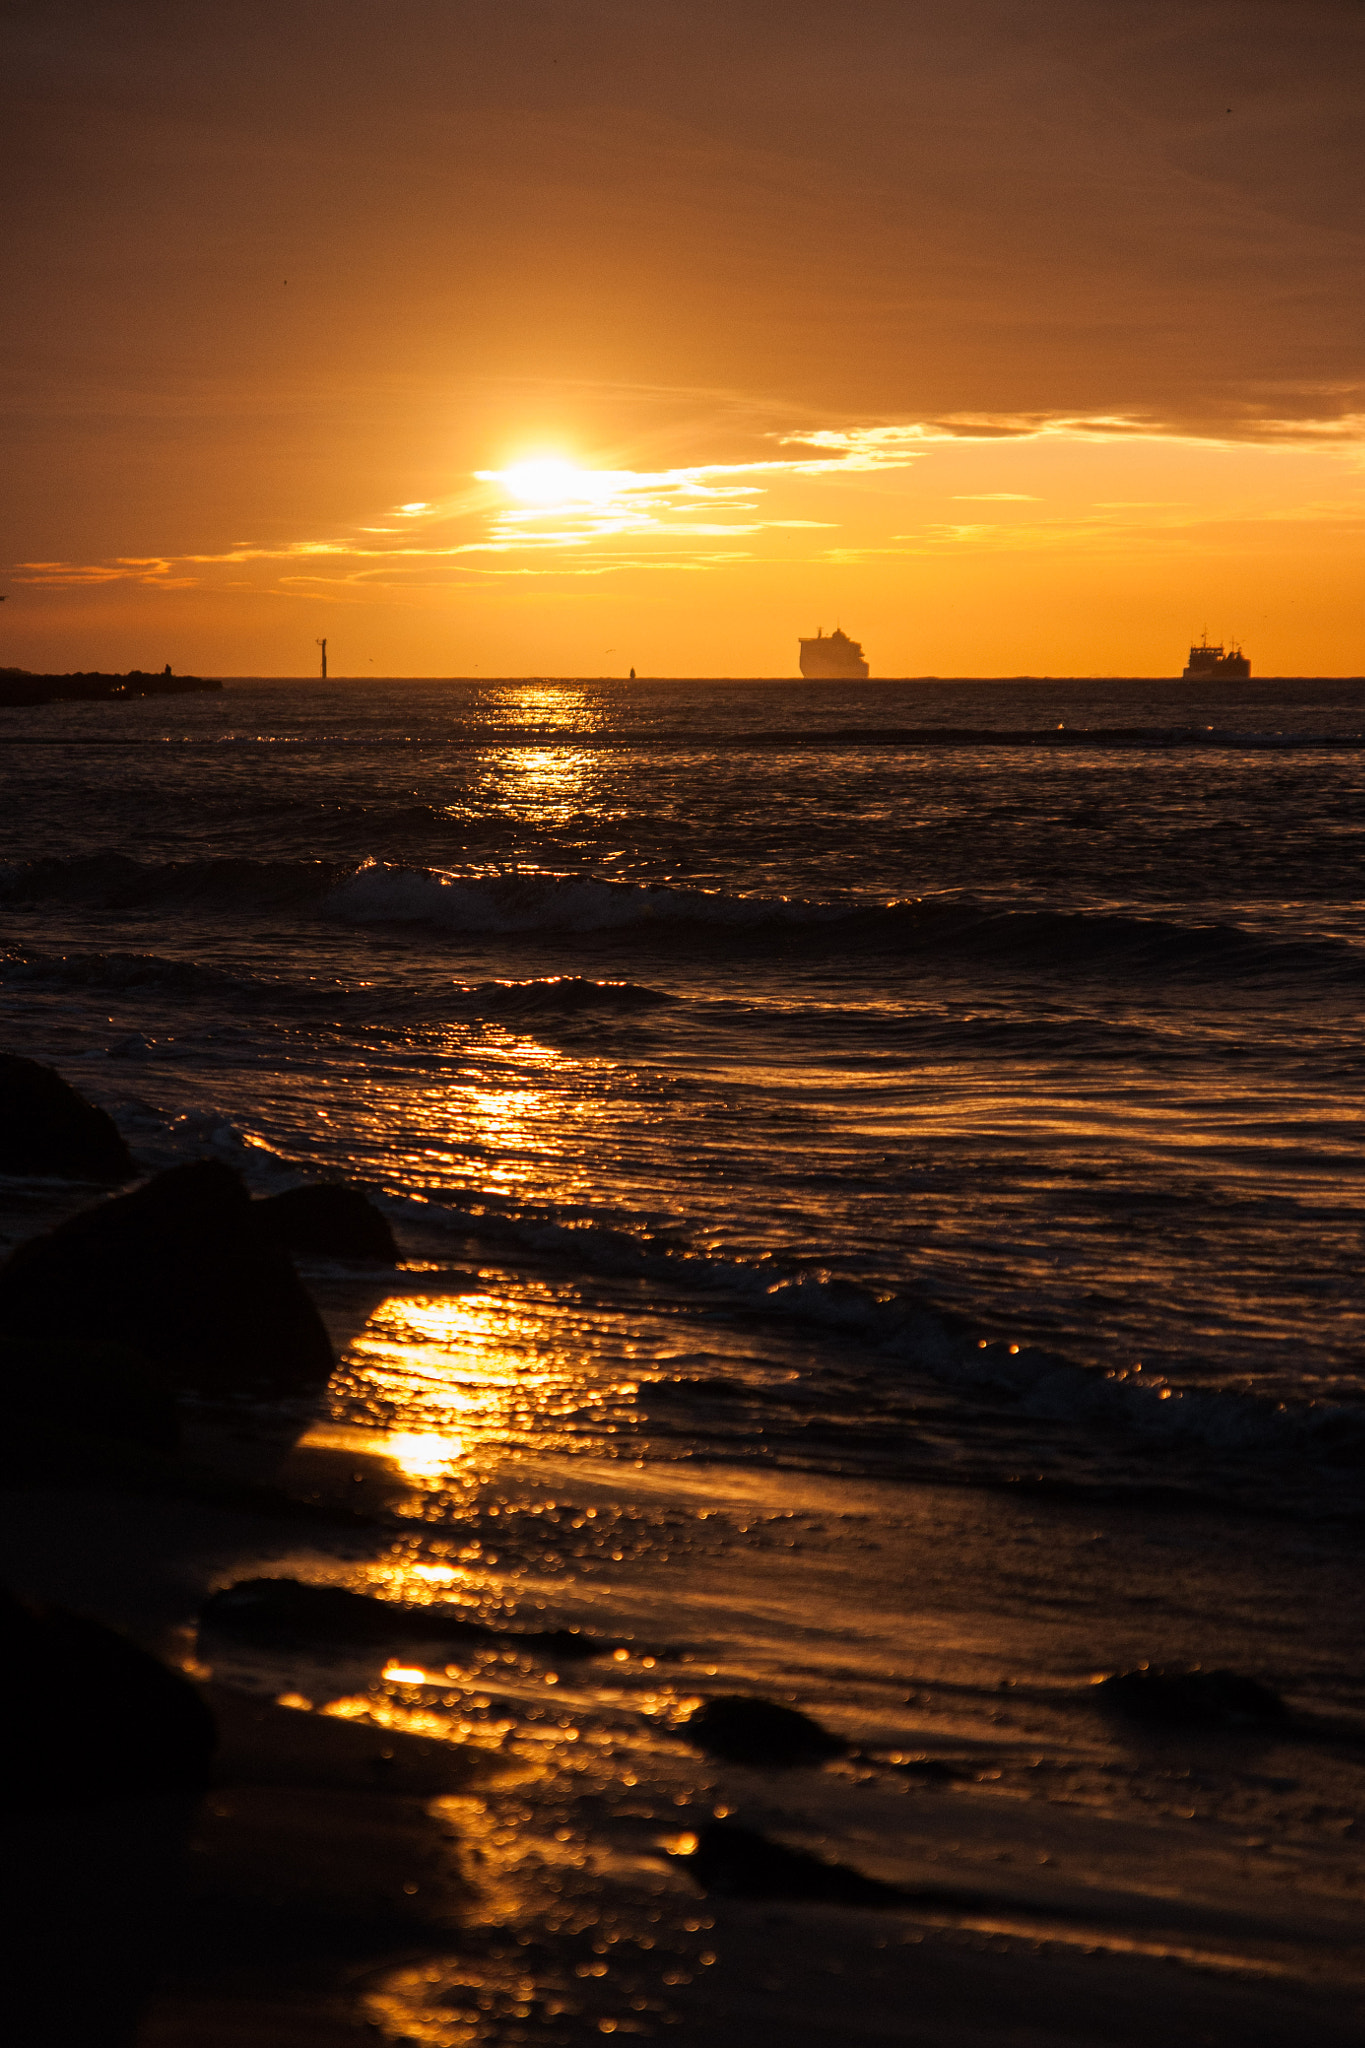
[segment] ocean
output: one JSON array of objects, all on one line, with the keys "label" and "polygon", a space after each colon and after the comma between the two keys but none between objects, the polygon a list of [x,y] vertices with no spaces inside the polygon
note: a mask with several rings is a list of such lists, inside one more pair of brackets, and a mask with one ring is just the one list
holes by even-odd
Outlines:
[{"label": "ocean", "polygon": [[[619,1652],[557,1674],[487,1664],[382,1671],[241,1655],[216,1670],[307,1709],[484,1745],[517,1763],[505,1788],[460,1807],[490,1909],[460,1950],[367,1979],[364,2010],[382,2038],[438,2047],[626,2031],[719,2043],[738,2013],[787,2042],[925,2039],[894,2020],[921,1973],[1034,1957],[1039,2040],[1066,1970],[1107,1968],[1171,2040],[1282,2041],[1359,2025],[1360,1773],[1365,1737],[1360,1571],[1365,1512],[1365,1302],[1362,1298],[1365,681],[1019,680],[968,682],[231,681],[220,696],[0,712],[4,1047],[48,1061],[114,1115],[143,1167],[224,1158],[263,1194],[311,1177],[351,1180],[386,1209],[406,1253],[394,1273],[305,1267],[338,1341],[340,1368],[290,1456],[296,1480],[345,1466],[372,1533],[251,1532],[254,1566],[595,1633]],[[686,1871],[697,1818],[718,1809],[896,1883],[958,1885],[976,1901],[900,1917],[811,1905],[793,1942],[764,1907],[706,1899]],[[1141,1662],[1229,1667],[1276,1688],[1297,1718],[1289,1733],[1152,1738],[1100,1709],[1094,1678]],[[678,1729],[698,1698],[744,1690],[802,1707],[853,1745],[837,1766],[782,1776],[699,1760]],[[856,1949],[861,1996],[838,1994]]]}]

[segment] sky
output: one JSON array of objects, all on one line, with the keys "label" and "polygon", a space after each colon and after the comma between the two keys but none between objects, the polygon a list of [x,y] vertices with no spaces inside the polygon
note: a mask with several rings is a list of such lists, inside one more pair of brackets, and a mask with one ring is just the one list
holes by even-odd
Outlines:
[{"label": "sky", "polygon": [[1364,5],[1353,0],[446,0],[7,0],[0,116],[7,214],[4,240],[0,665],[274,675],[312,673],[324,635],[334,675],[794,675],[798,636],[839,625],[863,642],[875,675],[1177,674],[1192,637],[1243,641],[1258,675],[1365,673]]}]

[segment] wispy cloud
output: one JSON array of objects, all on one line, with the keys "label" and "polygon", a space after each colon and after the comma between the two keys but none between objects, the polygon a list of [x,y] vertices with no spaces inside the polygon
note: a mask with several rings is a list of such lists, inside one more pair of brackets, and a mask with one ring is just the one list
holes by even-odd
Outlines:
[{"label": "wispy cloud", "polygon": [[1133,415],[1077,415],[1038,413],[955,413],[916,422],[806,431],[778,437],[785,446],[801,445],[842,453],[847,467],[886,468],[942,442],[1040,439],[1107,441],[1144,436],[1169,437],[1171,430],[1155,420]]},{"label": "wispy cloud", "polygon": [[[18,565],[16,580],[36,586],[78,588],[123,583],[169,592],[201,585],[298,593],[324,585],[363,592],[441,588],[477,577],[609,575],[626,571],[704,570],[751,558],[751,550],[716,543],[757,542],[762,535],[837,532],[849,519],[808,517],[792,491],[906,469],[954,444],[1177,442],[1191,447],[1232,446],[1227,437],[1178,431],[1156,419],[1129,414],[963,413],[916,421],[769,431],[761,438],[781,453],[651,470],[581,467],[552,456],[474,473],[441,500],[405,500],[340,533],[265,545],[240,541],[221,551],[110,558],[97,562],[32,561]],[[1060,522],[1016,521],[1009,528],[969,522],[928,526],[917,534],[868,533],[820,551],[820,559],[850,561],[893,548],[1023,544],[1030,533],[1037,542],[1094,532],[1075,518]],[[1365,413],[1324,419],[1258,419],[1239,440],[1276,448],[1365,448]],[[989,490],[954,495],[961,504],[1034,505],[1044,501],[1029,491]],[[1185,501],[1109,501],[1095,506],[1096,515],[1113,513]],[[837,513],[851,502],[848,498],[823,502],[818,509]]]}]

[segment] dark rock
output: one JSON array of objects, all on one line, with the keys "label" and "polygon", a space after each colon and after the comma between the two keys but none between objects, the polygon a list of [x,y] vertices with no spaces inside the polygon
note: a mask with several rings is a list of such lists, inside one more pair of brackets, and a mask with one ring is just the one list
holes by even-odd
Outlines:
[{"label": "dark rock", "polygon": [[903,1889],[868,1876],[851,1867],[826,1861],[805,1851],[788,1848],[739,1823],[727,1820],[706,1822],[699,1831],[696,1850],[686,1858],[686,1867],[705,1893],[735,1898],[791,1900],[877,1907],[908,1904],[914,1896]]},{"label": "dark rock", "polygon": [[390,1226],[380,1211],[359,1191],[339,1182],[300,1187],[256,1202],[254,1208],[271,1241],[292,1252],[321,1257],[378,1260],[392,1265],[400,1255]]},{"label": "dark rock", "polygon": [[1272,1729],[1286,1726],[1290,1719],[1289,1711],[1275,1692],[1260,1682],[1229,1671],[1143,1666],[1103,1678],[1095,1688],[1103,1703],[1153,1728],[1216,1729]]},{"label": "dark rock", "polygon": [[9,1342],[110,1341],[133,1346],[174,1385],[214,1393],[245,1392],[276,1395],[314,1389],[329,1377],[334,1360],[322,1320],[284,1252],[269,1240],[238,1176],[223,1164],[202,1161],[166,1171],[133,1193],[104,1202],[21,1246],[0,1274],[0,1330]]},{"label": "dark rock", "polygon": [[745,1765],[787,1767],[816,1764],[847,1752],[848,1745],[799,1711],[761,1699],[742,1696],[718,1696],[698,1707],[681,1727],[688,1739],[707,1754],[723,1761]]},{"label": "dark rock", "polygon": [[472,1620],[460,1610],[446,1606],[406,1607],[338,1586],[313,1585],[287,1578],[257,1578],[218,1590],[206,1601],[199,1614],[203,1636],[226,1636],[267,1648],[287,1650],[316,1647],[367,1652],[434,1644],[477,1644],[528,1650],[556,1663],[610,1652],[615,1645],[571,1630],[515,1631]]},{"label": "dark rock", "polygon": [[127,1148],[108,1114],[85,1100],[52,1069],[16,1055],[0,1055],[0,1172],[87,1180],[114,1186],[131,1178],[136,1170]]},{"label": "dark rock", "polygon": [[60,1460],[64,1442],[74,1437],[137,1445],[158,1453],[172,1453],[179,1444],[179,1422],[174,1396],[166,1382],[139,1353],[125,1345],[75,1342],[56,1339],[49,1342],[0,1342],[0,1442],[4,1464],[11,1469],[26,1448]]},{"label": "dark rock", "polygon": [[255,1578],[223,1588],[211,1595],[200,1610],[200,1631],[231,1636],[265,1647],[292,1649],[314,1645],[376,1651],[400,1645],[463,1638],[478,1641],[492,1641],[492,1630],[442,1608],[409,1608],[338,1586],[309,1584],[288,1578]]},{"label": "dark rock", "polygon": [[183,1887],[188,1830],[206,1783],[215,1742],[214,1718],[192,1685],[114,1631],[56,1609],[36,1609],[0,1591],[0,1808],[4,1823],[5,2039],[32,2048],[133,2048],[142,2015],[170,1948]]},{"label": "dark rock", "polygon": [[58,1609],[33,1607],[0,1589],[0,1809],[6,1817],[49,1813],[130,1798],[176,1794],[197,1797],[206,1786],[215,1740],[213,1717],[192,1685],[116,1631]]}]

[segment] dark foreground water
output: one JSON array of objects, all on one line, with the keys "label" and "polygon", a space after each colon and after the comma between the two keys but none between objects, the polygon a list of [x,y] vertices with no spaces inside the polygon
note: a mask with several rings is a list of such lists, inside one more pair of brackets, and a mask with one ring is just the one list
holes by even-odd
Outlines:
[{"label": "dark foreground water", "polygon": [[[143,1163],[226,1156],[262,1191],[319,1173],[363,1182],[387,1204],[411,1257],[384,1286],[315,1272],[347,1349],[310,1443],[385,1457],[404,1482],[399,1538],[364,1562],[295,1558],[293,1568],[509,1610],[529,1602],[651,1644],[606,1687],[559,1691],[544,1742],[665,1724],[705,1689],[751,1685],[792,1698],[899,1755],[946,1743],[985,1761],[937,1799],[978,1800],[979,1856],[1051,1858],[990,1831],[1039,1796],[1087,1819],[1203,1811],[1188,1767],[1131,1754],[1093,1725],[1083,1691],[1095,1669],[1141,1658],[1236,1661],[1336,1716],[1365,1708],[1357,1586],[1365,1475],[1365,1304],[1362,1300],[1365,683],[234,683],[221,698],[0,713],[4,1044],[54,1062],[114,1113]],[[1307,1828],[1295,1868],[1341,1873],[1359,1770],[1337,1756],[1326,1781],[1263,1758],[1207,1791],[1231,1856]],[[347,1686],[283,1670],[256,1677],[325,1705],[515,1743],[546,1715],[454,1673]],[[427,1977],[375,1994],[392,2040],[477,2041]],[[915,1861],[902,1778],[862,1806],[862,1863]],[[805,1817],[814,1838],[848,1843],[835,1775]],[[1001,1714],[1000,1685],[1032,1687],[1032,1706]],[[665,1784],[653,1746],[626,1782]],[[1105,1859],[1077,1848],[1089,1884]]]}]

